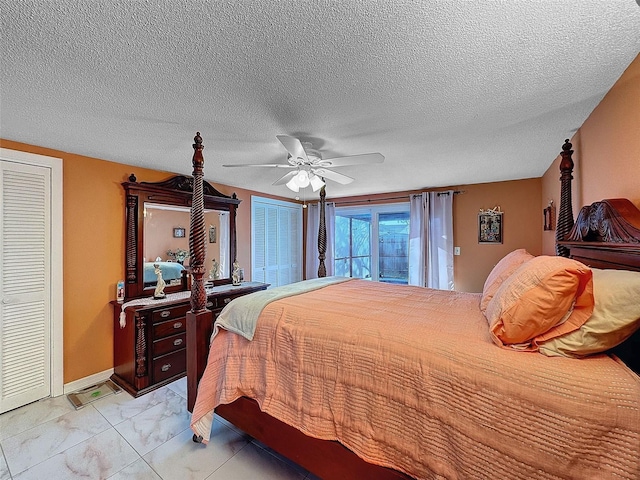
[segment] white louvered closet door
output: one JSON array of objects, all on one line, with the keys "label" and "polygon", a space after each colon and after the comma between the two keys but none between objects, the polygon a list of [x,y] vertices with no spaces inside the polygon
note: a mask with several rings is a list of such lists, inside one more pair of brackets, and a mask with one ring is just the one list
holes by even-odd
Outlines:
[{"label": "white louvered closet door", "polygon": [[267,283],[274,287],[284,285],[302,280],[302,207],[298,204],[253,196],[252,201],[252,280]]},{"label": "white louvered closet door", "polygon": [[0,267],[0,413],[51,395],[51,272],[50,261],[51,235],[51,192],[50,169],[42,167],[4,161],[0,161]]},{"label": "white louvered closet door", "polygon": [[272,286],[276,286],[281,285],[278,276],[278,226],[277,222],[278,218],[278,207],[259,202],[255,202],[253,206],[252,230],[253,236],[252,247],[253,251],[252,274],[252,280],[270,284]]}]

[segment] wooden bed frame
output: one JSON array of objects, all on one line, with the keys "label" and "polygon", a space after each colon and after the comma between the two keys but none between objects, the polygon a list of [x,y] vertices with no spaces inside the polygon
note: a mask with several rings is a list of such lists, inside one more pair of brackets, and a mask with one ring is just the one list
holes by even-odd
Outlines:
[{"label": "wooden bed frame", "polygon": [[[562,147],[561,178],[561,200],[557,225],[557,254],[574,258],[594,267],[635,270],[640,272],[640,211],[630,201],[623,199],[605,200],[583,208],[574,223],[571,205],[571,183],[573,166],[571,144],[567,139]],[[227,405],[221,405],[216,408],[216,413],[254,438],[321,478],[347,480],[371,479],[375,480],[410,479],[407,475],[397,471],[368,463],[336,441],[321,440],[307,436],[296,429],[260,411],[258,404],[253,400],[243,397]],[[187,314],[187,369],[188,409],[192,412],[195,401],[198,383],[206,366],[213,319],[212,314],[205,308],[196,273],[193,280],[192,298],[192,311]],[[640,330],[622,345],[614,350],[635,372],[640,372]],[[319,274],[324,277],[324,255],[326,251],[326,234],[324,219],[325,192],[323,187],[320,197],[321,216],[318,242],[321,264]],[[201,178],[203,169],[202,146],[200,138],[200,144],[196,141],[193,160],[194,179]],[[199,223],[198,217],[202,212],[192,209],[192,226]],[[196,191],[194,180],[194,199]]]}]

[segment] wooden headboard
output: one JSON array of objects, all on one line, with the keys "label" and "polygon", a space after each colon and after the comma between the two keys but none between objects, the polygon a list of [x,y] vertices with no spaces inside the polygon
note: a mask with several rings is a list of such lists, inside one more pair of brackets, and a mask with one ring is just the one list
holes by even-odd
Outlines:
[{"label": "wooden headboard", "polygon": [[[563,146],[561,166],[561,202],[557,230],[557,254],[570,257],[594,268],[640,271],[640,210],[629,200],[620,198],[603,200],[584,207],[580,211],[574,223],[571,211],[571,175],[573,167],[571,144],[568,139]],[[611,351],[620,358],[637,373],[640,374],[640,329],[635,334]]]}]

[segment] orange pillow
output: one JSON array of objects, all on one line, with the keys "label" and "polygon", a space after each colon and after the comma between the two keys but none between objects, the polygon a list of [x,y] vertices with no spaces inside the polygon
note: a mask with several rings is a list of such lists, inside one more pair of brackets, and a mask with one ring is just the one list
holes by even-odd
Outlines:
[{"label": "orange pillow", "polygon": [[517,249],[504,257],[497,263],[488,276],[484,284],[480,305],[481,312],[485,313],[488,304],[504,281],[510,276],[524,263],[535,257],[529,253],[524,249]]},{"label": "orange pillow", "polygon": [[582,326],[590,316],[594,307],[592,272],[588,267],[580,262],[563,257],[549,256],[538,256],[523,264],[508,278],[501,285],[487,307],[486,314],[494,342],[500,346],[510,346],[517,349],[537,351],[537,343],[575,330]]}]

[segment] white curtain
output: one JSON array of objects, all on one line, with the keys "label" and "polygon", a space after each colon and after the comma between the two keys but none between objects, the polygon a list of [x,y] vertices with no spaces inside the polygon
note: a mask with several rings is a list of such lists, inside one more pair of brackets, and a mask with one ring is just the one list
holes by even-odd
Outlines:
[{"label": "white curtain", "polygon": [[[307,210],[306,252],[306,260],[305,279],[318,278],[319,257],[318,246],[319,216],[320,208],[318,203],[313,204],[309,204]],[[325,221],[327,233],[327,249],[324,263],[328,277],[334,275],[334,255],[335,233],[335,203],[325,203]]]},{"label": "white curtain", "polygon": [[427,287],[448,290],[454,290],[453,257],[453,216],[452,209],[454,192],[450,190],[446,192],[429,192],[429,229],[427,269]]},{"label": "white curtain", "polygon": [[452,208],[454,191],[424,193],[411,196],[410,201],[409,273],[409,284],[448,290],[454,290],[453,271],[453,219]]},{"label": "white curtain", "polygon": [[428,213],[428,194],[425,192],[410,196],[410,222],[409,245],[409,285],[426,286],[426,273],[427,265],[426,261],[427,257],[425,253],[427,251],[426,244],[427,246],[429,220]]}]

